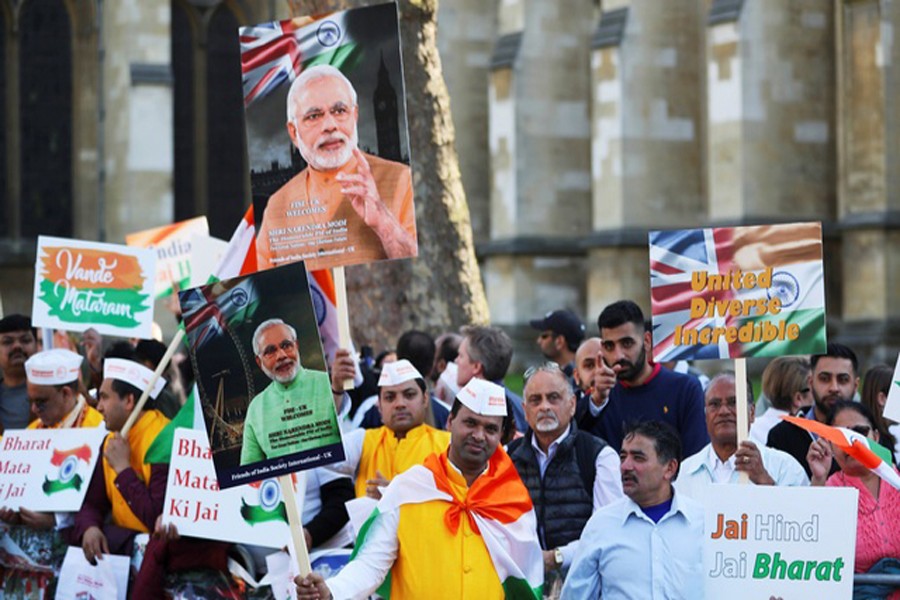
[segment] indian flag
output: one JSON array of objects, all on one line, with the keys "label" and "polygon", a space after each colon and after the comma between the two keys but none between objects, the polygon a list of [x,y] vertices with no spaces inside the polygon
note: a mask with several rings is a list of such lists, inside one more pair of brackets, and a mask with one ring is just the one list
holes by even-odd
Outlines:
[{"label": "indian flag", "polygon": [[865,436],[846,428],[829,426],[814,420],[788,416],[782,416],[783,419],[828,440],[871,470],[896,489],[900,490],[900,476],[891,464],[891,454],[888,449]]},{"label": "indian flag", "polygon": [[171,455],[175,432],[177,428],[197,429],[201,431],[206,430],[201,407],[198,398],[198,387],[194,385],[184,405],[168,424],[159,432],[145,454],[144,459],[144,464],[167,464],[171,462]]},{"label": "indian flag", "polygon": [[[502,449],[498,449],[492,458],[488,471],[477,480],[469,490],[469,513],[474,519],[508,599],[542,599],[543,569],[542,552],[536,536],[536,519],[530,499],[509,458]],[[428,502],[438,500],[451,504],[458,501],[440,483],[441,466],[437,463],[447,460],[446,453],[440,456],[433,454],[427,458],[424,465],[417,465],[397,476],[383,492],[382,498],[360,530],[351,559],[364,550],[369,532],[380,515],[399,509],[402,505]],[[472,497],[482,479],[488,477],[494,472],[490,489],[477,503]],[[379,595],[387,599],[390,594],[390,573],[378,590]],[[489,500],[499,507],[493,510],[483,504]]]}]

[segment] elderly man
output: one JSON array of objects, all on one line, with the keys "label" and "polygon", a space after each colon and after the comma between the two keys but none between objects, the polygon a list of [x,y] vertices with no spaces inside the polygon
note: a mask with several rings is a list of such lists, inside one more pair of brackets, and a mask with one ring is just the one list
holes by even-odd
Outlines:
[{"label": "elderly man", "polygon": [[590,516],[599,508],[622,498],[618,455],[605,442],[587,433],[579,431],[572,420],[575,410],[575,398],[564,372],[553,362],[527,371],[524,392],[524,407],[530,430],[525,436],[510,443],[508,452],[533,501],[538,523],[538,534],[543,551],[545,572],[569,568],[576,550],[581,533]]},{"label": "elderly man", "polygon": [[607,306],[597,318],[602,341],[601,352],[603,363],[595,374],[594,383],[595,392],[589,405],[593,422],[588,430],[606,440],[616,449],[621,448],[623,425],[640,420],[656,420],[668,423],[678,431],[685,454],[692,455],[705,446],[709,441],[705,426],[703,410],[703,391],[696,377],[673,372],[649,361],[652,343],[651,333],[646,328],[643,313],[636,303],[629,300],[622,300]]},{"label": "elderly man", "polygon": [[79,393],[79,384],[80,370],[83,359],[79,354],[63,349],[52,349],[34,354],[25,364],[28,381],[27,386],[29,400],[37,417],[27,428],[32,429],[48,429],[99,426],[103,421],[103,416],[86,402],[84,396]]},{"label": "elderly man", "polygon": [[13,314],[0,319],[0,434],[7,429],[24,429],[32,419],[26,386],[25,363],[37,350],[36,330],[32,327],[30,318],[20,314]]},{"label": "elderly man", "polygon": [[[508,370],[513,352],[512,343],[506,333],[497,327],[475,326],[468,326],[461,329],[463,338],[460,344],[456,361],[457,367],[457,384],[461,389],[473,378],[484,379],[500,385]],[[528,427],[520,397],[504,387],[509,408],[515,420],[515,428],[523,434]]]},{"label": "elderly man", "polygon": [[451,442],[447,450],[429,456],[424,464],[410,469],[393,480],[368,523],[363,538],[358,541],[358,554],[338,575],[326,581],[317,573],[297,580],[298,599],[363,598],[373,593],[390,571],[389,592],[393,598],[539,598],[542,564],[531,501],[508,456],[499,446],[506,417],[506,401],[502,387],[475,378],[456,396],[449,421]]},{"label": "elderly man", "polygon": [[[846,346],[836,343],[828,343],[825,354],[811,356],[810,361],[812,370],[810,381],[814,405],[802,416],[825,423],[834,404],[840,400],[850,401],[854,398],[859,382],[857,357],[853,350]],[[817,436],[785,421],[773,427],[769,432],[767,445],[788,453],[798,461],[810,477],[811,471],[807,461],[807,454],[810,446]],[[840,468],[834,460],[829,473],[832,474]]]},{"label": "elderly man", "polygon": [[356,92],[348,79],[336,68],[324,64],[305,70],[291,85],[287,99],[287,128],[289,136],[308,166],[270,197],[261,222],[257,242],[258,266],[263,269],[303,259],[310,270],[384,259],[416,256],[417,251],[411,177],[408,166],[361,152],[358,148],[357,124],[359,115]]},{"label": "elderly man", "polygon": [[[422,464],[428,455],[445,450],[450,438],[448,433],[425,424],[428,398],[426,384],[420,372],[406,359],[384,364],[378,383],[378,397],[376,406],[384,426],[368,429],[354,429],[344,434],[345,462],[333,468],[356,477],[356,493],[358,497],[365,496],[380,498],[379,489],[400,473],[417,464]],[[345,377],[353,372],[353,362],[346,351],[339,351],[332,372],[332,386],[338,389]]]},{"label": "elderly man", "polygon": [[[298,452],[323,445],[341,443],[335,413],[330,399],[329,376],[324,372],[304,369],[300,361],[296,330],[279,319],[269,319],[259,325],[253,334],[252,345],[257,365],[273,382],[254,397],[247,409],[244,425],[240,464],[245,465]],[[324,423],[330,422],[326,439],[296,434],[296,427],[305,423]]]},{"label": "elderly man", "polygon": [[[763,446],[759,446],[748,440],[737,445],[735,377],[732,372],[723,372],[712,378],[705,395],[705,409],[707,430],[712,442],[699,452],[684,461],[675,485],[679,492],[701,501],[707,488],[714,483],[738,483],[738,471],[748,472],[749,480],[756,485],[804,486],[809,484],[809,480],[799,463],[787,453]],[[754,415],[754,404],[748,401],[748,419],[752,425]],[[748,398],[754,397],[748,380]]]},{"label": "elderly man", "polygon": [[575,558],[562,591],[562,599],[578,600],[601,597],[605,600],[667,598],[702,599],[704,594],[702,556],[704,515],[702,506],[674,489],[672,483],[678,471],[681,449],[677,432],[666,423],[649,421],[631,425],[626,430],[620,454],[622,485],[627,497],[596,512],[587,523]]},{"label": "elderly man", "polygon": [[86,559],[95,564],[96,558],[108,553],[130,555],[135,534],[152,532],[157,518],[162,512],[168,474],[168,464],[146,464],[144,459],[148,449],[169,420],[153,408],[152,399],[156,399],[165,382],[160,378],[149,392],[148,399],[125,438],[119,433],[135,409],[143,390],[147,389],[154,373],[141,364],[125,359],[107,358],[104,362],[104,375],[99,392],[98,409],[103,415],[106,428],[111,432],[104,441],[102,460],[98,461],[81,509],[76,516],[72,542],[81,545]]}]

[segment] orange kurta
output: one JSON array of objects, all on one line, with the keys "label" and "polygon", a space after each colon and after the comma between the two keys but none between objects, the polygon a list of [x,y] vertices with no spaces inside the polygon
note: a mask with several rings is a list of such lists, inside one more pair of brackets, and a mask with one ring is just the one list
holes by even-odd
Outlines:
[{"label": "orange kurta", "polygon": [[423,464],[426,457],[434,453],[440,454],[446,450],[450,441],[449,432],[439,430],[424,424],[409,431],[402,440],[398,440],[390,429],[384,426],[366,431],[359,465],[357,470],[356,489],[357,497],[366,496],[366,481],[375,478],[378,470],[386,478],[390,480],[414,465]]},{"label": "orange kurta", "polygon": [[[340,190],[341,183],[334,178],[339,173],[357,173],[357,158],[353,157],[342,168],[329,171],[317,171],[310,168],[304,169],[270,197],[261,222],[256,243],[258,264],[260,270],[304,259],[308,270],[330,268],[343,265],[364,263],[387,258],[383,245],[375,233],[363,220]],[[415,221],[410,168],[406,165],[365,154],[381,199],[407,232],[415,237]]]},{"label": "orange kurta", "polygon": [[[130,449],[130,463],[135,472],[140,476],[145,483],[150,481],[151,465],[144,463],[144,457],[148,449],[159,433],[170,421],[157,410],[148,410],[134,424],[127,436]],[[143,523],[132,511],[124,498],[115,485],[116,473],[104,455],[102,463],[106,492],[112,506],[112,520],[115,525],[137,531],[147,533],[148,529]],[[115,434],[111,433],[107,436],[107,440]]]},{"label": "orange kurta", "polygon": [[[446,501],[431,501],[423,503],[401,505],[397,533],[399,546],[398,555],[391,572],[391,598],[449,598],[489,600],[501,600],[506,596],[481,534],[472,530],[472,522],[465,515],[459,521],[459,526],[454,534],[444,524],[449,505]],[[469,489],[462,475],[451,467],[445,470],[454,496],[465,502]]]}]

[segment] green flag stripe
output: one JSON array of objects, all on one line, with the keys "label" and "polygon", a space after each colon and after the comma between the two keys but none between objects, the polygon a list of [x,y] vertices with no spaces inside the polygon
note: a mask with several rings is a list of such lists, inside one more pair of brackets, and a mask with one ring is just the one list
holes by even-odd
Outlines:
[{"label": "green flag stripe", "polygon": [[317,55],[302,64],[304,69],[317,65],[325,64],[333,66],[346,73],[354,70],[359,63],[363,55],[362,49],[357,43],[348,43],[329,51]]},{"label": "green flag stripe", "polygon": [[825,311],[821,309],[802,309],[789,312],[783,312],[776,315],[767,315],[759,317],[752,317],[741,323],[750,322],[756,324],[764,322],[776,323],[783,320],[787,325],[795,324],[800,327],[800,339],[795,341],[785,340],[777,340],[769,342],[753,342],[744,344],[742,353],[743,357],[813,354],[824,352],[826,347],[826,326]]},{"label": "green flag stripe", "polygon": [[543,596],[543,585],[532,588],[526,580],[520,578],[508,577],[502,584],[504,591],[505,598],[511,600],[527,599],[528,600],[540,600]]},{"label": "green flag stripe", "polygon": [[[144,304],[150,296],[134,289],[96,289],[79,291],[74,305],[70,300],[65,307],[61,306],[65,297],[56,296],[54,281],[44,280],[40,284],[39,299],[49,306],[48,314],[68,323],[100,323],[120,327],[134,327],[139,323],[134,315],[149,309],[149,305]],[[90,298],[86,296],[90,291]]]},{"label": "green flag stripe", "polygon": [[46,496],[54,495],[52,494],[72,489],[79,491],[83,480],[77,473],[71,480],[64,482],[57,480],[50,481],[46,476],[42,485],[42,489]]},{"label": "green flag stripe", "polygon": [[240,509],[241,516],[248,524],[253,525],[270,521],[282,521],[288,524],[288,519],[285,505],[283,501],[270,511],[260,506],[248,505],[242,498],[242,505]]},{"label": "green flag stripe", "polygon": [[891,451],[877,442],[873,440],[867,439],[867,443],[870,450],[871,450],[884,462],[889,465],[893,463],[892,455]]}]

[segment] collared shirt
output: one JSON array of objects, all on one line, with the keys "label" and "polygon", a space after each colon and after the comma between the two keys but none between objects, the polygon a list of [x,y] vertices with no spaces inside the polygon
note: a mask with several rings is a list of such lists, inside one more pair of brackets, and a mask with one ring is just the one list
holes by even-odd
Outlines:
[{"label": "collared shirt", "polygon": [[580,546],[562,591],[561,599],[580,600],[602,596],[603,600],[676,600],[701,600],[704,596],[704,579],[702,555],[704,518],[702,506],[676,491],[669,511],[655,524],[634,501],[627,497],[596,512],[585,526]]},{"label": "collared shirt", "polygon": [[[735,468],[735,455],[733,454],[723,463],[718,457],[711,443],[699,452],[683,461],[675,486],[679,492],[699,501],[703,496],[707,487],[715,483],[738,483],[739,473]],[[782,451],[764,446],[758,446],[765,470],[778,486],[802,486],[809,485],[809,480],[802,466],[789,454]]]},{"label": "collared shirt", "polygon": [[[595,473],[592,504],[594,513],[600,508],[614,502],[623,497],[620,470],[620,460],[618,455],[608,444],[598,454],[595,460]],[[571,424],[565,432],[550,444],[546,453],[539,447],[536,436],[532,434],[531,443],[543,480],[547,466],[556,454],[560,444],[571,434]],[[563,557],[562,568],[568,568],[575,556],[580,540],[576,539],[566,545],[559,548]]]}]

